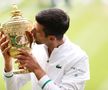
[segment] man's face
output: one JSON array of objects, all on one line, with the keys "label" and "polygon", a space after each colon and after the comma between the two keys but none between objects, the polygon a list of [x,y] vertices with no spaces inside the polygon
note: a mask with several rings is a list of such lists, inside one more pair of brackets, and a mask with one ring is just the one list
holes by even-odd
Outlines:
[{"label": "man's face", "polygon": [[39,44],[45,44],[47,40],[47,36],[46,38],[45,35],[44,30],[43,32],[44,27],[38,23],[36,23],[34,27],[33,35],[36,43]]}]

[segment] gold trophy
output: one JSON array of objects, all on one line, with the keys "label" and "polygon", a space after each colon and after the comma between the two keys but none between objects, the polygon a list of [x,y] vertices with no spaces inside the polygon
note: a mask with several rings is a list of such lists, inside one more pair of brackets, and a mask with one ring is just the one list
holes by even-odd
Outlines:
[{"label": "gold trophy", "polygon": [[[2,31],[7,35],[10,41],[9,46],[10,44],[11,48],[9,52],[12,57],[13,57],[14,61],[16,60],[15,58],[19,52],[18,53],[18,48],[23,48],[30,52],[31,49],[30,49],[32,41],[32,38],[30,37],[28,32],[32,30],[33,24],[29,21],[22,17],[22,13],[21,12],[14,3],[13,8],[13,9],[11,13],[12,13],[12,16],[9,21],[3,24],[1,30]],[[20,68],[22,69],[17,68],[19,69],[17,70],[12,71],[16,74],[26,73],[30,72],[25,68]],[[19,64],[20,66],[20,63]]]}]

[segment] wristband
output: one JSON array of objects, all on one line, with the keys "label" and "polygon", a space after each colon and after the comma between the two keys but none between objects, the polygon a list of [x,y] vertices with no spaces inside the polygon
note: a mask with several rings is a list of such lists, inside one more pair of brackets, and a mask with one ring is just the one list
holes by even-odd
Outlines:
[{"label": "wristband", "polygon": [[9,76],[3,75],[7,78],[9,78],[13,77],[13,74]]},{"label": "wristband", "polygon": [[47,84],[52,80],[48,80],[43,84],[42,89],[44,88],[46,84]]}]

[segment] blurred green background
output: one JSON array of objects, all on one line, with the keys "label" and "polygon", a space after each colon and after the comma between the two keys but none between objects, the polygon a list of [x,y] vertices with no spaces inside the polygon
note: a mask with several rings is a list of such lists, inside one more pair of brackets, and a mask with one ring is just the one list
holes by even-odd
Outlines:
[{"label": "blurred green background", "polygon": [[[70,3],[67,3],[67,4],[61,0],[56,0],[56,6],[55,4],[51,4],[51,0],[0,0],[0,23],[5,23],[8,19],[9,21],[10,15],[11,7],[13,3],[16,3],[21,11],[22,11],[24,17],[26,17],[29,21],[30,19],[33,23],[35,22],[34,18],[35,14],[39,12],[39,11],[47,8],[56,7],[64,9],[69,15],[71,19],[71,22],[70,27],[68,32],[66,33],[71,40],[71,41],[76,43],[77,44],[86,51],[89,57],[90,67],[90,71],[91,79],[88,81],[87,81],[85,90],[108,90],[108,60],[108,36],[108,0],[70,0]],[[4,58],[0,57],[0,90],[5,90],[5,83],[3,79],[3,59]],[[31,84],[29,81],[25,86],[20,89],[22,90],[31,90]]]}]

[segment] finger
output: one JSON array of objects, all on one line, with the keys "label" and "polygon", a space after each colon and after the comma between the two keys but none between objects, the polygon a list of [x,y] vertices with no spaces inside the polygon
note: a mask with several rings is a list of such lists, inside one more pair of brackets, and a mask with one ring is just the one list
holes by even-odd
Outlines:
[{"label": "finger", "polygon": [[0,32],[0,39],[2,36],[2,32]]},{"label": "finger", "polygon": [[20,69],[24,69],[25,65],[25,63],[21,62],[18,60],[17,60],[14,62],[18,64],[18,68]]},{"label": "finger", "polygon": [[9,51],[11,47],[9,46],[2,51],[3,55],[6,53],[9,55],[10,55],[9,52]]},{"label": "finger", "polygon": [[27,69],[26,66],[28,64],[19,64],[18,68],[19,66],[19,69]]},{"label": "finger", "polygon": [[25,64],[25,61],[23,60],[16,60],[15,63],[22,64],[20,65]]},{"label": "finger", "polygon": [[2,31],[0,31],[1,34],[4,34],[4,32]]},{"label": "finger", "polygon": [[20,51],[19,55],[29,56],[29,54],[27,50],[23,48],[18,49],[19,53]]},{"label": "finger", "polygon": [[4,42],[6,41],[7,37],[2,34],[0,36],[0,45]]},{"label": "finger", "polygon": [[20,69],[24,69],[25,66],[20,64],[19,64],[18,68]]},{"label": "finger", "polygon": [[28,67],[26,66],[30,63],[26,60],[18,60],[16,61],[20,64],[17,64],[20,66],[17,66],[21,69],[23,67]]},{"label": "finger", "polygon": [[29,60],[29,56],[22,55],[20,54],[21,55],[16,55],[18,56],[14,57],[20,61],[24,61]]},{"label": "finger", "polygon": [[0,31],[0,39],[4,33],[3,31]]},{"label": "finger", "polygon": [[4,49],[8,47],[9,41],[10,40],[7,40],[1,44],[1,50],[4,51]]}]

